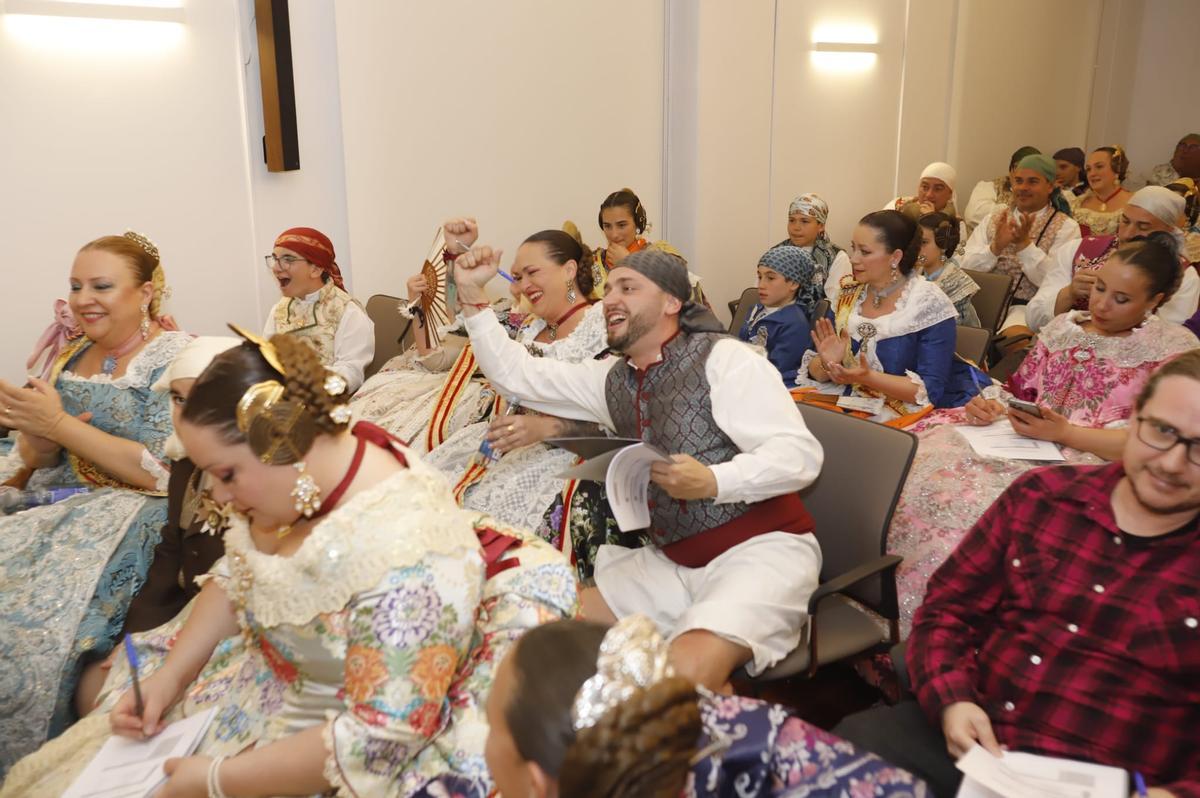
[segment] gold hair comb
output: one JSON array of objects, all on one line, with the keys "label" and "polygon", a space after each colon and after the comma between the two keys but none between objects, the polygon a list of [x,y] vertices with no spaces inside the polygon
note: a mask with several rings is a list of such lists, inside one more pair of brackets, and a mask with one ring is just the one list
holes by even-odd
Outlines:
[{"label": "gold hair comb", "polygon": [[160,260],[160,255],[157,246],[147,237],[135,231],[127,229],[122,236],[134,242],[153,258],[156,262]]},{"label": "gold hair comb", "polygon": [[255,345],[269,365],[286,378],[287,373],[275,347],[269,341],[258,335],[250,332],[232,323],[227,323],[230,329],[246,341]]}]

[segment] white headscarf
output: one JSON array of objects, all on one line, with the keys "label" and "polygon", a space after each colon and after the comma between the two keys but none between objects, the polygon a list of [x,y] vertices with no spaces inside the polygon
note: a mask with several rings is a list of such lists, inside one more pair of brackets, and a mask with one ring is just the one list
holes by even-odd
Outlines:
[{"label": "white headscarf", "polygon": [[957,172],[952,166],[944,162],[933,162],[926,166],[920,176],[921,179],[932,178],[940,180],[948,186],[953,194],[956,189],[956,184]]},{"label": "white headscarf", "polygon": [[[228,336],[204,336],[195,338],[179,352],[160,377],[152,386],[153,391],[164,392],[168,391],[173,381],[183,379],[195,379],[202,373],[216,356],[242,343],[241,339]],[[178,460],[187,456],[181,443],[173,432],[164,445],[164,452],[171,460]]]},{"label": "white headscarf", "polygon": [[1164,187],[1158,186],[1147,186],[1136,191],[1127,203],[1147,211],[1174,229],[1178,228],[1180,220],[1184,213],[1185,207],[1185,198]]}]

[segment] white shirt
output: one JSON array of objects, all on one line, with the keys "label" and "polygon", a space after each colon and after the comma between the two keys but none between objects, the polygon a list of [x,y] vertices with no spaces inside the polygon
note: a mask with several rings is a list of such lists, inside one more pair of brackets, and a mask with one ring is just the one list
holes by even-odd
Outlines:
[{"label": "white shirt", "polygon": [[[348,385],[348,393],[354,393],[363,383],[365,369],[373,360],[375,344],[374,326],[364,309],[355,302],[350,302],[346,307],[335,333],[334,342],[334,361],[325,365],[345,378]],[[263,334],[267,339],[276,332],[274,314],[269,312]],[[304,304],[313,304],[321,293],[319,289],[295,301]]]},{"label": "white shirt", "polygon": [[984,180],[978,182],[973,189],[963,213],[963,218],[969,228],[973,231],[977,229],[989,215],[1005,207],[1002,203],[997,202],[997,196],[994,180]]},{"label": "white shirt", "polygon": [[[1007,206],[1002,206],[1000,210],[994,211],[977,226],[969,238],[960,264],[962,268],[988,272],[994,269],[998,258],[991,250],[991,238],[990,231],[993,214],[1003,212]],[[1028,245],[1017,254],[1024,274],[1036,286],[1040,286],[1051,263],[1051,256],[1036,245],[1036,236],[1032,236]],[[1051,253],[1062,247],[1068,247],[1073,253],[1082,237],[1079,224],[1067,215],[1058,231]],[[1054,207],[1049,204],[1035,214],[1032,229],[1035,233],[1040,232]]]},{"label": "white shirt", "polygon": [[[1029,302],[1026,309],[1026,325],[1036,332],[1054,318],[1054,308],[1059,291],[1071,283],[1073,275],[1073,264],[1080,243],[1076,241],[1072,247],[1056,247],[1051,253],[1051,262],[1039,290]],[[1184,271],[1180,287],[1171,298],[1155,312],[1164,321],[1181,324],[1194,314],[1200,301],[1200,277],[1190,265]]]},{"label": "white shirt", "polygon": [[[732,337],[716,341],[704,366],[710,386],[714,422],[742,452],[731,460],[709,466],[717,481],[717,503],[757,502],[802,489],[816,479],[823,461],[823,448],[810,432],[774,366],[751,348]],[[615,428],[607,403],[605,386],[608,372],[623,361],[618,357],[572,363],[534,357],[522,346],[508,337],[493,313],[478,313],[465,320],[479,368],[502,395],[517,395],[526,406],[551,415],[595,422],[611,429]],[[689,398],[680,396],[681,406]]]},{"label": "white shirt", "polygon": [[830,270],[824,286],[826,298],[832,303],[836,301],[840,288],[841,277],[851,274],[852,268],[850,260],[846,250],[840,250],[830,266]]}]

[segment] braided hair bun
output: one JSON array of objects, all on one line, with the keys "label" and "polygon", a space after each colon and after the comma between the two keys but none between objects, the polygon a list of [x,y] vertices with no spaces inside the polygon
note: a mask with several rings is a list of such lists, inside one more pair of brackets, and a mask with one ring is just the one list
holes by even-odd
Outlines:
[{"label": "braided hair bun", "polygon": [[680,677],[670,677],[639,691],[608,712],[593,726],[581,730],[568,748],[560,773],[560,794],[583,798],[676,798],[684,787],[702,729],[697,693],[692,683]]}]

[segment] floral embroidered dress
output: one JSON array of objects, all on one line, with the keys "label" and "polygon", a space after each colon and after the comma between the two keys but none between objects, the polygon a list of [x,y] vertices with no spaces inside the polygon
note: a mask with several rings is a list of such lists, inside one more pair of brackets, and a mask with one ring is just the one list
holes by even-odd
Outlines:
[{"label": "floral embroidered dress", "polygon": [[[222,643],[185,698],[166,716],[169,721],[217,706],[219,712],[201,742],[197,753],[233,755],[254,743],[261,745],[326,722],[324,774],[342,796],[406,796],[441,793],[434,785],[453,777],[466,798],[484,798],[492,787],[482,753],[487,731],[484,707],[496,664],[527,628],[575,614],[577,586],[564,558],[532,535],[492,524],[485,516],[456,508],[443,478],[410,454],[407,468],[334,508],[290,558],[258,553],[243,519],[226,532],[227,555],[209,575],[223,584],[237,611],[243,637]],[[0,796],[59,795],[109,735],[107,712],[128,683],[128,663],[121,655],[106,685],[107,695],[98,710],[14,768]],[[138,637],[143,648],[170,646],[168,631],[154,631]],[[162,660],[151,656],[141,666],[144,677]],[[497,544],[510,547],[497,557],[493,553]]]},{"label": "floral embroidered dress", "polygon": [[[86,338],[62,351],[51,375],[67,414],[93,413],[90,424],[112,435],[143,444],[142,466],[157,479],[159,490],[152,494],[123,487],[88,462],[67,455],[55,466],[37,470],[29,480],[28,488],[89,487],[95,490],[60,502],[0,517],[0,774],[20,757],[63,730],[73,719],[73,694],[83,664],[108,654],[120,630],[131,600],[144,581],[166,516],[166,485],[169,475],[162,447],[172,431],[168,397],[149,388],[191,337],[181,332],[163,332],[141,350],[118,379],[103,374],[83,379],[69,370],[91,343]],[[10,477],[23,465],[10,437],[0,455],[0,480]]]},{"label": "floral embroidered dress", "polygon": [[[905,557],[897,572],[903,636],[907,636],[914,612],[923,600],[928,580],[979,517],[1019,474],[1045,463],[984,457],[975,453],[954,427],[966,423],[963,410],[949,410],[930,416],[914,428],[921,440],[889,530],[888,551]],[[1075,311],[1058,316],[1040,332],[1036,345],[1005,387],[1013,397],[1054,407],[1076,425],[1097,428],[1125,427],[1134,401],[1150,374],[1166,360],[1200,345],[1195,336],[1181,326],[1153,318],[1126,336],[1100,336],[1086,332],[1080,325],[1090,317],[1084,312]],[[1064,448],[1068,463],[1099,463],[1100,459],[1091,454]]]},{"label": "floral embroidered dress", "polygon": [[[712,746],[716,749],[693,765],[680,798],[916,798],[931,795],[924,781],[868,752],[857,750],[854,745],[800,719],[789,709],[752,698],[707,694],[700,704],[703,732],[697,748],[703,750]],[[458,796],[453,786],[443,795]]]},{"label": "floral embroidered dress", "polygon": [[[355,393],[350,403],[354,418],[372,422],[408,444],[415,451],[424,454],[464,427],[488,417],[493,412],[496,397],[476,370],[466,336],[455,332],[461,328],[461,318],[441,329],[441,346],[426,356],[421,356],[414,346],[391,359]],[[514,332],[525,316],[497,307],[495,312],[507,329]]]},{"label": "floral embroidered dress", "polygon": [[[934,283],[913,274],[907,281],[893,311],[885,316],[868,319],[860,314],[868,292],[850,277],[844,278],[833,318],[838,332],[848,328],[855,365],[861,348],[866,346],[868,364],[872,370],[909,378],[918,388],[913,404],[889,398],[874,420],[885,421],[918,411],[929,405],[936,407],[960,407],[978,392],[972,379],[970,367],[955,358],[957,311],[947,295]],[[809,364],[818,354],[811,348],[804,353],[795,383],[799,388],[811,388],[826,394],[876,398],[882,396],[861,387],[816,381],[810,376]]]},{"label": "floral embroidered dress", "polygon": [[[524,529],[537,529],[547,511],[567,486],[567,482],[555,477],[576,463],[576,455],[542,443],[507,452],[476,480],[463,488],[461,481],[466,475],[486,433],[487,422],[478,422],[460,430],[427,456],[426,461],[443,472],[452,484],[458,484],[463,507],[488,513],[500,521]],[[545,344],[534,341],[546,326],[545,320],[534,317],[518,331],[516,339],[525,345],[536,355],[573,363],[596,357],[607,350],[607,334],[602,303],[595,303],[585,311],[580,322],[569,336]],[[570,554],[569,540],[564,545],[562,535],[552,532],[546,539],[561,546]]]}]

